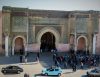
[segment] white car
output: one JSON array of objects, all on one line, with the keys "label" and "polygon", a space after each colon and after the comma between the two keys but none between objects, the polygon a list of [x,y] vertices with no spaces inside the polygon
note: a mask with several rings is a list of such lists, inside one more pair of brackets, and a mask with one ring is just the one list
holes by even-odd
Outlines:
[{"label": "white car", "polygon": [[88,72],[87,71],[87,76],[90,77],[100,77],[100,67],[98,67],[94,69]]}]

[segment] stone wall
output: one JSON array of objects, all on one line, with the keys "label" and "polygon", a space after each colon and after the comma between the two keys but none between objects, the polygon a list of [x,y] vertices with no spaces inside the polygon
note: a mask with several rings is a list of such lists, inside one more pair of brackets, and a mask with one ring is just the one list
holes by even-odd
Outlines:
[{"label": "stone wall", "polygon": [[2,12],[0,10],[0,46],[2,43]]},{"label": "stone wall", "polygon": [[[69,46],[70,34],[71,34],[75,35],[73,34],[77,33],[75,38],[76,38],[81,35],[83,35],[87,36],[87,40],[88,44],[87,48],[92,52],[93,43],[92,39],[93,40],[92,36],[94,33],[98,33],[97,35],[96,52],[100,52],[99,50],[100,50],[100,18],[99,21],[99,34],[98,31],[98,15],[99,13],[95,11],[85,11],[87,12],[77,11],[67,12],[61,11],[63,12],[55,11],[37,10],[33,10],[26,8],[20,8],[6,7],[6,5],[3,9],[3,15],[1,11],[0,14],[0,33],[0,46],[3,42],[4,45],[4,39],[2,39],[2,26],[3,28],[3,37],[5,34],[5,36],[9,35],[10,37],[21,36],[19,35],[24,36],[27,38],[27,31],[29,31],[28,33],[29,37],[28,42],[30,44],[29,48],[36,47],[35,50],[39,49],[39,44],[38,46],[34,43],[40,42],[40,40],[42,36],[42,34],[49,31],[54,34],[58,43],[57,47],[59,51],[67,51]],[[27,25],[29,25],[29,29],[27,30]],[[51,27],[49,28],[51,29],[45,28],[43,27]],[[40,30],[43,28],[44,28],[45,31]],[[11,41],[11,44],[13,39],[11,38],[12,40],[8,40]],[[9,46],[11,46],[10,43]],[[3,16],[3,21],[2,19]],[[3,22],[3,27],[2,25]],[[38,34],[39,33],[41,34]]]},{"label": "stone wall", "polygon": [[96,53],[99,54],[100,54],[100,15],[99,17],[99,31],[97,35],[96,48]]},{"label": "stone wall", "polygon": [[2,11],[0,11],[0,53],[2,53]]}]

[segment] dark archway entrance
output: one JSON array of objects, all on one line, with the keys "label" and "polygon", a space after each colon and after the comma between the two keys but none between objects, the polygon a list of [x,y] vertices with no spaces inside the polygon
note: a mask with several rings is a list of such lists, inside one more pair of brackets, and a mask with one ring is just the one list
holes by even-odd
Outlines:
[{"label": "dark archway entrance", "polygon": [[19,37],[15,39],[15,47],[14,48],[15,54],[18,54],[23,55],[24,53],[24,47],[23,38]]},{"label": "dark archway entrance", "polygon": [[43,34],[41,38],[41,43],[40,50],[42,50],[44,52],[50,52],[51,50],[55,50],[56,49],[55,44],[55,35],[54,37],[53,33],[49,32],[47,32]]}]

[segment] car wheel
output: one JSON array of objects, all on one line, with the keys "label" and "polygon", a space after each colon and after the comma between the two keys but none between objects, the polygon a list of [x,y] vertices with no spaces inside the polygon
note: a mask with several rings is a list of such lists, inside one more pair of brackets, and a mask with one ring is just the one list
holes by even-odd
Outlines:
[{"label": "car wheel", "polygon": [[87,77],[90,77],[89,73],[88,75],[87,73]]},{"label": "car wheel", "polygon": [[20,74],[20,71],[17,71],[18,74]]},{"label": "car wheel", "polygon": [[6,72],[7,71],[3,71],[5,75]]},{"label": "car wheel", "polygon": [[58,73],[58,76],[61,76],[61,73]]},{"label": "car wheel", "polygon": [[45,73],[46,76],[49,74]]}]

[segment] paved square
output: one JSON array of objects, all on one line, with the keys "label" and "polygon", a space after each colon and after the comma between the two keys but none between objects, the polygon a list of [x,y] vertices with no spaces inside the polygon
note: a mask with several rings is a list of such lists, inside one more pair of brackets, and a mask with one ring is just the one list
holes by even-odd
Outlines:
[{"label": "paved square", "polygon": [[[30,77],[58,77],[56,76],[42,76],[41,73],[42,69],[48,67],[49,67],[53,65],[52,54],[47,55],[49,54],[44,54],[40,55],[40,59],[38,63],[36,60],[34,59],[36,59],[36,55],[34,54],[30,54],[28,58],[28,62],[26,63],[19,63],[19,56],[4,57],[0,57],[0,61],[1,59],[0,64],[0,71],[2,68],[3,67],[10,65],[17,65],[23,68],[24,70],[24,72],[20,74],[10,74],[4,75],[4,74],[0,72],[0,77],[24,77],[24,74],[27,73],[28,73]],[[61,77],[87,77],[85,76],[87,71],[92,70],[90,69],[82,69],[84,70],[80,69],[79,70],[78,68],[76,72],[73,72],[71,68],[67,69],[62,69],[63,72],[62,73]]]}]

